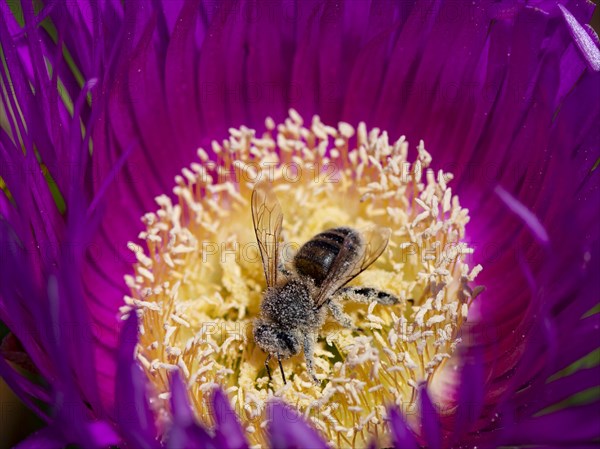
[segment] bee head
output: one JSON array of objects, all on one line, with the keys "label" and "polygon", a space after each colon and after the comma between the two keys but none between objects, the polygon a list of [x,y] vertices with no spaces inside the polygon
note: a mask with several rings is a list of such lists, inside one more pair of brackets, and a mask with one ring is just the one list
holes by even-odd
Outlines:
[{"label": "bee head", "polygon": [[299,341],[296,335],[283,329],[276,324],[262,319],[255,320],[253,333],[255,341],[260,348],[265,352],[276,356],[281,359],[285,359],[294,356],[300,352],[301,346]]}]

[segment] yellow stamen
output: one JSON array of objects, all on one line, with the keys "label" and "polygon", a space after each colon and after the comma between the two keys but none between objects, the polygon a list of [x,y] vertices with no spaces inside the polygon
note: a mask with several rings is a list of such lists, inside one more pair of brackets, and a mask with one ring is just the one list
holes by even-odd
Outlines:
[{"label": "yellow stamen", "polygon": [[[316,116],[308,127],[293,109],[283,124],[277,125],[268,117],[263,135],[245,127],[230,130],[229,140],[212,144],[212,161],[204,149],[197,150],[199,160],[176,177],[175,204],[165,195],[156,198],[159,209],[142,217],[147,229],[140,234],[147,248],[129,244],[136,255],[135,276],[125,276],[131,292],[121,310],[124,318],[134,309],[141,317],[138,357],[156,389],[155,404],[159,421],[168,419],[168,372],[178,369],[186,380],[198,418],[210,425],[208,395],[215,384],[225,388],[253,446],[266,446],[265,404],[273,397],[280,397],[300,410],[334,446],[363,447],[375,436],[385,446],[386,406],[395,403],[406,407],[415,401],[415,389],[421,381],[433,383],[459,342],[459,333],[474,295],[469,285],[482,267],[469,268],[464,259],[472,250],[463,241],[469,217],[448,185],[453,175],[430,169],[431,157],[420,141],[415,162],[408,162],[408,144],[403,137],[391,144],[386,133],[340,122],[337,129],[323,124]],[[287,385],[276,375],[270,382],[264,367],[265,354],[255,345],[251,332],[253,319],[257,316],[265,281],[252,224],[249,200],[254,183],[265,176],[273,182],[284,213],[284,235],[287,257],[303,243],[326,228],[345,225],[359,228],[374,223],[393,229],[389,245],[377,262],[351,283],[384,289],[402,299],[401,303],[393,306],[346,303],[345,309],[365,332],[358,333],[341,327],[332,320],[325,324],[314,353],[317,376],[325,382],[317,388],[308,377],[302,354],[284,362]]]}]

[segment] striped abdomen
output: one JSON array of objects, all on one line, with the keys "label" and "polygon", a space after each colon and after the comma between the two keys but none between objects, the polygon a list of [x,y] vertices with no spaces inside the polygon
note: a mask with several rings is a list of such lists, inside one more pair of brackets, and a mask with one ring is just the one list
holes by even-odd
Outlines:
[{"label": "striped abdomen", "polygon": [[359,233],[355,229],[344,227],[339,227],[330,229],[316,235],[302,246],[299,250],[294,259],[294,263],[296,270],[299,274],[310,278],[314,280],[316,287],[320,285],[330,272],[333,263],[339,253],[345,239],[348,241],[351,256],[358,254],[362,243],[362,239]]}]

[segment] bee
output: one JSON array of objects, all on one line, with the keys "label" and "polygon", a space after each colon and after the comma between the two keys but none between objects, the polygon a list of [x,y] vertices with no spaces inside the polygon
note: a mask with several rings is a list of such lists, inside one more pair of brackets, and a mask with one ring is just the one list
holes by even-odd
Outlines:
[{"label": "bee", "polygon": [[281,260],[280,248],[283,217],[282,208],[275,194],[267,182],[261,181],[255,185],[251,199],[252,219],[264,270],[267,287],[263,294],[260,313],[253,326],[254,342],[267,354],[265,365],[268,376],[272,380],[269,362],[273,356],[278,360],[284,384],[286,380],[281,360],[297,355],[303,350],[308,374],[316,384],[320,383],[315,374],[314,359],[314,347],[316,338],[326,319],[328,312],[344,327],[359,331],[354,325],[352,319],[343,311],[340,301],[344,299],[369,303],[373,301],[388,305],[399,303],[399,299],[392,294],[369,287],[345,286],[349,282],[370,266],[385,250],[391,234],[391,229],[374,225],[360,231],[349,227],[337,227],[321,232],[302,245],[294,256],[289,269]]}]

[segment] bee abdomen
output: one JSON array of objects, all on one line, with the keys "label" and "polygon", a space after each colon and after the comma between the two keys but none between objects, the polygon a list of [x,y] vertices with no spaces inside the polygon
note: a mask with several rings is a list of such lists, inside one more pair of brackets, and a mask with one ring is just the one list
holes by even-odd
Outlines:
[{"label": "bee abdomen", "polygon": [[296,269],[299,274],[310,278],[314,280],[316,286],[320,286],[327,276],[347,237],[350,244],[355,247],[351,248],[351,254],[356,254],[362,243],[360,235],[357,231],[351,228],[343,227],[339,227],[330,229],[316,235],[302,246],[299,250],[294,259],[294,264]]}]

